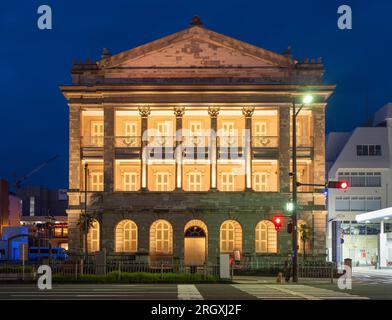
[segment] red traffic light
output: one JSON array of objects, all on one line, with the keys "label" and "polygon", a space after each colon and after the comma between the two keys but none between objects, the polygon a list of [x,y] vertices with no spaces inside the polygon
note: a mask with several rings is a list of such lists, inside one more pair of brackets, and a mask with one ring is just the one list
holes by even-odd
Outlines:
[{"label": "red traffic light", "polygon": [[329,181],[327,187],[329,188],[333,188],[337,189],[346,190],[349,186],[349,185],[348,181]]},{"label": "red traffic light", "polygon": [[278,231],[281,229],[282,225],[282,217],[280,216],[275,216],[273,219],[274,227],[275,225],[275,230]]}]

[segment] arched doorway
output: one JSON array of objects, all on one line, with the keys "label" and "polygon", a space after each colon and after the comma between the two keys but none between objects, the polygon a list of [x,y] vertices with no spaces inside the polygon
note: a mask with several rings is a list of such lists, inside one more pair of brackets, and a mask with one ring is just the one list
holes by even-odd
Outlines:
[{"label": "arched doorway", "polygon": [[184,261],[185,265],[192,266],[202,266],[206,262],[207,254],[207,227],[202,221],[198,220],[190,220],[186,225],[184,229]]}]

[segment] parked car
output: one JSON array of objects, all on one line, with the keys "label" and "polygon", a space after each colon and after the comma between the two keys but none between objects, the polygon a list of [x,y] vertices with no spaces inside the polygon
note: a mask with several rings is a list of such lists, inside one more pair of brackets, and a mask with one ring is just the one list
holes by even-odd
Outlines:
[{"label": "parked car", "polygon": [[28,259],[31,261],[35,261],[41,258],[48,259],[49,259],[49,257],[54,260],[65,260],[69,257],[65,249],[60,247],[51,247],[53,248],[45,247],[30,247],[29,250]]}]

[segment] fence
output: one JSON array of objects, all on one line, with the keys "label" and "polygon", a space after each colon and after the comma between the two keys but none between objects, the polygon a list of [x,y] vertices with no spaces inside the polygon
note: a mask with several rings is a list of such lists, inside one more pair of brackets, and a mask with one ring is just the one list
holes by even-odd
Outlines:
[{"label": "fence", "polygon": [[[185,274],[199,274],[205,277],[210,276],[214,276],[219,277],[220,266],[217,264],[207,263],[201,266],[187,266],[181,261],[169,261],[143,262],[124,260],[119,260],[107,261],[106,264],[99,264],[92,260],[86,262],[80,261],[47,262],[22,265],[14,263],[0,263],[0,281],[9,280],[29,280],[36,279],[38,266],[42,264],[47,264],[51,266],[53,275],[67,276],[77,280],[80,275],[103,275],[113,273],[120,275],[127,273],[157,273],[163,275],[164,273]],[[284,273],[287,269],[282,261],[268,261],[257,260],[253,261],[244,261],[241,263],[233,265],[233,275],[275,276],[280,272]],[[337,268],[335,264],[323,262],[299,263],[298,273],[300,278],[317,278],[332,279],[337,276]]]}]

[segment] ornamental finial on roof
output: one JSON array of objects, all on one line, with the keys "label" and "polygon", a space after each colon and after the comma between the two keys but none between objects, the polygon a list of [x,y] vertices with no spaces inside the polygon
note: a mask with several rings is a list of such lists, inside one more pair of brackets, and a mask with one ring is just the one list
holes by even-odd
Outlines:
[{"label": "ornamental finial on roof", "polygon": [[199,16],[193,16],[193,17],[190,23],[190,26],[202,26],[203,24]]},{"label": "ornamental finial on roof", "polygon": [[111,56],[111,55],[108,50],[107,48],[103,48],[103,51],[101,57],[103,59],[105,59]]}]

